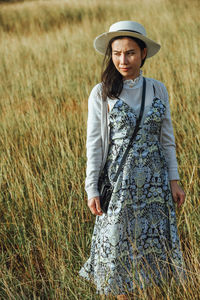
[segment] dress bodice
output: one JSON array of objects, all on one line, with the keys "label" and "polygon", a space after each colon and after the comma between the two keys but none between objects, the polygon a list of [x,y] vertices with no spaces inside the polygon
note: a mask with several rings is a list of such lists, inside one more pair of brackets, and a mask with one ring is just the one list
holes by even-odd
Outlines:
[{"label": "dress bodice", "polygon": [[[114,143],[123,143],[126,139],[130,139],[135,127],[137,115],[134,109],[125,102],[123,100],[119,99],[115,104],[112,109],[109,113],[110,139]],[[158,98],[154,97],[152,104],[149,110],[146,115],[142,125],[136,137],[136,141],[140,142],[139,141],[142,137],[148,141],[152,139],[152,136],[158,140],[159,140],[160,133],[162,120],[164,116],[166,107],[164,103]]]}]

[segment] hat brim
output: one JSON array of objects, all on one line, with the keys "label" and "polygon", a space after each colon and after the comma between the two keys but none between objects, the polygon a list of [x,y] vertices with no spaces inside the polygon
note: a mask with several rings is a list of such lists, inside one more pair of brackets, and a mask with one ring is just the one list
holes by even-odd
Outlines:
[{"label": "hat brim", "polygon": [[94,46],[95,50],[101,54],[105,55],[108,44],[111,39],[115,37],[122,36],[128,36],[137,38],[141,40],[146,44],[147,48],[147,54],[146,58],[149,58],[153,56],[160,50],[161,46],[157,43],[143,35],[138,33],[127,31],[116,31],[112,32],[107,32],[100,35],[95,38],[94,42]]}]

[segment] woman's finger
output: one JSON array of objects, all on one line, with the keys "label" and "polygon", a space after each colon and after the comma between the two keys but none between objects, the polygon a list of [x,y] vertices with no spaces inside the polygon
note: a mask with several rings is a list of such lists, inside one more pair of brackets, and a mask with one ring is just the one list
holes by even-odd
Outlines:
[{"label": "woman's finger", "polygon": [[172,191],[172,195],[174,202],[178,203],[179,201],[179,193],[178,195],[177,191],[173,192]]},{"label": "woman's finger", "polygon": [[177,194],[172,194],[174,202],[178,202],[178,199]]},{"label": "woman's finger", "polygon": [[93,215],[101,215],[102,213],[97,210],[97,204],[99,201],[99,206],[100,208],[100,204],[99,197],[95,197],[93,198],[88,200],[88,206]]},{"label": "woman's finger", "polygon": [[180,193],[179,197],[178,206],[179,207],[184,203],[185,199],[185,193],[183,192],[184,193]]},{"label": "woman's finger", "polygon": [[94,204],[93,205],[89,207],[92,213],[92,214],[97,215],[98,213]]},{"label": "woman's finger", "polygon": [[97,198],[96,199],[96,208],[99,214],[100,212],[102,215],[102,211],[101,210],[99,197]]}]

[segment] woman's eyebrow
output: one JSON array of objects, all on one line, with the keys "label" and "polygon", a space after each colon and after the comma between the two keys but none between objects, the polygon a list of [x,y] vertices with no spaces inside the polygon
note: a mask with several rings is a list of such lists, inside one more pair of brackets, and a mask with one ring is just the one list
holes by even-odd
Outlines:
[{"label": "woman's eyebrow", "polygon": [[[113,50],[113,52],[119,53],[123,51],[120,50]],[[135,51],[135,49],[134,49],[129,49],[124,52],[127,53],[125,52]]]}]

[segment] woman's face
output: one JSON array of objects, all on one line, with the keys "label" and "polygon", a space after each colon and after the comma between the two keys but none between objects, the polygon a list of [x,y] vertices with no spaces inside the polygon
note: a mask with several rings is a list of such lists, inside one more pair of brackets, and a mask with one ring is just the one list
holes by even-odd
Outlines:
[{"label": "woman's face", "polygon": [[122,38],[114,40],[111,46],[112,46],[112,60],[116,68],[120,73],[123,77],[123,79],[134,79],[139,76],[140,72],[140,68],[142,60],[144,59],[147,53],[147,48],[144,48],[144,50],[141,50],[137,43],[134,40],[130,38],[124,37],[126,38]]}]

